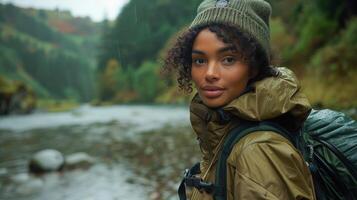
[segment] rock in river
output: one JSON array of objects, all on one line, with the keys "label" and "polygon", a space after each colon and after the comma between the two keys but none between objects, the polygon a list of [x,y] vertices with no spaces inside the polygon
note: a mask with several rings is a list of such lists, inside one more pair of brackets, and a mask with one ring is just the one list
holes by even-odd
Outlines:
[{"label": "rock in river", "polygon": [[83,168],[85,169],[89,167],[94,163],[95,163],[95,159],[87,154],[83,152],[79,152],[77,153],[71,154],[65,157],[65,169],[72,169],[79,168]]},{"label": "rock in river", "polygon": [[52,149],[48,149],[37,152],[32,158],[31,158],[29,166],[30,171],[34,173],[41,173],[61,170],[64,164],[64,159],[63,155],[59,151]]}]

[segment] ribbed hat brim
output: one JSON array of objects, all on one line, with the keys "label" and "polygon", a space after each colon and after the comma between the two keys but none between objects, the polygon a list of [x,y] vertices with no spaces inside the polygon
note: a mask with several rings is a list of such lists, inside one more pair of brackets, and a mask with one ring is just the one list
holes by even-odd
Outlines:
[{"label": "ribbed hat brim", "polygon": [[263,23],[259,23],[246,13],[239,12],[239,10],[227,7],[214,7],[205,10],[198,14],[193,21],[189,27],[192,28],[198,26],[202,26],[214,23],[220,23],[229,25],[237,27],[242,31],[247,33],[255,39],[256,39],[265,51],[268,58],[270,54],[270,40],[269,27]]}]

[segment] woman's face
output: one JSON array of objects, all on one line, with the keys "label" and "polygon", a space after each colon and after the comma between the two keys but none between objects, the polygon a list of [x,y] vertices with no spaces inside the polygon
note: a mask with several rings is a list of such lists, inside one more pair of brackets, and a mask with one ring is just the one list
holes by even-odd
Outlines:
[{"label": "woman's face", "polygon": [[205,105],[212,108],[224,106],[240,95],[246,87],[250,76],[249,67],[240,60],[240,57],[232,45],[226,44],[217,38],[216,34],[212,32],[208,29],[204,29],[199,33],[194,41],[192,51],[192,61],[191,76],[200,97]]}]

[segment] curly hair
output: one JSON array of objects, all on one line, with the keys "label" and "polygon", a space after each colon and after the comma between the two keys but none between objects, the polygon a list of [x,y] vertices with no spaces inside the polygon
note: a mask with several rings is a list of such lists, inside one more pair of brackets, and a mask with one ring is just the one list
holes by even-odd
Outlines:
[{"label": "curly hair", "polygon": [[261,46],[253,37],[233,26],[226,24],[218,24],[209,24],[202,26],[191,28],[182,33],[177,39],[176,42],[171,49],[169,49],[164,59],[163,70],[166,71],[175,71],[177,74],[177,81],[181,90],[190,93],[192,92],[191,70],[192,60],[192,49],[194,41],[200,31],[207,28],[212,32],[216,34],[221,41],[227,44],[232,44],[235,49],[238,53],[243,63],[249,65],[251,73],[253,70],[257,72],[257,74],[254,78],[250,80],[249,84],[267,77],[277,75],[277,71],[270,65],[270,59],[271,55],[266,55],[266,54]]}]

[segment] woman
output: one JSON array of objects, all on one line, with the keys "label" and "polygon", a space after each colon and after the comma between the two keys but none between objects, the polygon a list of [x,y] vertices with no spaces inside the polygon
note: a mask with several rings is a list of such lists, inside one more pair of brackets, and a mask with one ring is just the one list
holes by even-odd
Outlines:
[{"label": "woman", "polygon": [[[301,92],[299,84],[292,72],[285,68],[274,68],[270,66],[269,23],[271,8],[269,4],[262,0],[204,0],[198,8],[198,13],[188,30],[179,37],[175,45],[168,53],[165,63],[167,69],[177,70],[179,87],[192,93],[192,81],[197,92],[190,105],[191,123],[194,130],[197,135],[202,153],[202,158],[199,177],[204,181],[214,183],[217,158],[225,138],[232,128],[238,126],[243,120],[256,121],[271,120],[293,133],[300,128],[310,111],[310,106],[306,98]],[[276,200],[299,199],[315,199],[312,179],[308,169],[301,155],[288,139],[272,131],[256,131],[244,137],[236,143],[227,160],[227,200],[235,200],[272,199]],[[213,199],[212,194],[194,189],[190,200]]]}]

